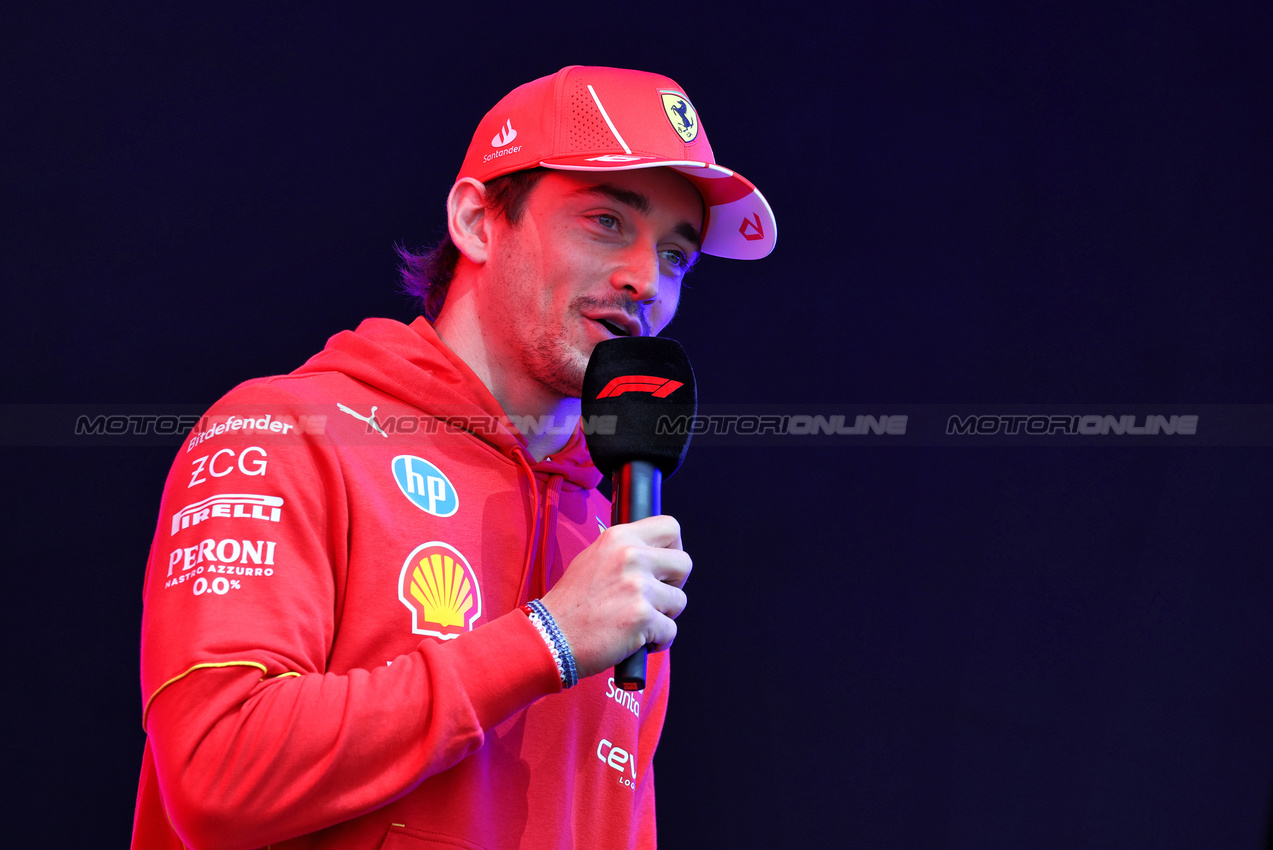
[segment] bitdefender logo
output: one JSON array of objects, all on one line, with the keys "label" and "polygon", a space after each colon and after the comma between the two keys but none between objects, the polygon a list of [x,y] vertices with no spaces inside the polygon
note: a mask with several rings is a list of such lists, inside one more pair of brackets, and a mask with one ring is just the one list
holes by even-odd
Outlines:
[{"label": "bitdefender logo", "polygon": [[642,392],[649,393],[656,398],[665,398],[673,392],[683,386],[682,382],[653,376],[635,375],[617,377],[608,382],[598,395],[596,399],[612,398],[627,392]]}]

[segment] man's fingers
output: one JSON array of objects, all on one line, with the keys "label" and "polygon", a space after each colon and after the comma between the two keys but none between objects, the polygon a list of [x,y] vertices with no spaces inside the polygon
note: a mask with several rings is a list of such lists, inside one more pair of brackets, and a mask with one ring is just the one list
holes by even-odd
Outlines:
[{"label": "man's fingers", "polygon": [[[647,520],[615,527],[606,533],[611,534],[610,547],[612,552],[619,546],[620,558],[628,569],[635,569],[652,574],[658,581],[682,587],[692,569],[692,559],[680,546],[679,530],[674,537],[669,536],[670,529],[664,524],[650,524],[637,529],[638,525],[656,520],[669,520],[673,525],[676,521],[669,517],[652,517]],[[650,541],[674,541],[675,547],[661,547]]]},{"label": "man's fingers", "polygon": [[658,651],[670,645],[677,634],[673,620],[685,609],[687,598],[682,588],[692,569],[692,558],[683,550],[679,523],[670,516],[657,516],[618,525],[604,531],[600,538],[578,555],[543,600],[572,646],[581,675],[591,675],[625,657],[640,645],[650,645]]},{"label": "man's fingers", "polygon": [[656,583],[649,593],[648,597],[650,602],[658,612],[671,619],[678,617],[683,611],[687,604],[687,595],[683,590],[674,585],[663,583]]},{"label": "man's fingers", "polygon": [[692,569],[692,559],[688,554],[680,550],[660,549],[632,546],[626,553],[627,568],[645,573],[653,577],[656,581],[679,587],[683,586]]},{"label": "man's fingers", "polygon": [[692,559],[688,554],[682,551],[663,550],[655,560],[651,573],[658,581],[679,588],[683,587],[692,569]]},{"label": "man's fingers", "polygon": [[681,550],[683,547],[679,522],[671,516],[659,515],[613,527],[611,532],[623,535],[634,534],[644,545],[657,548]]},{"label": "man's fingers", "polygon": [[665,620],[666,625],[659,629],[657,635],[652,633],[651,640],[647,645],[649,652],[660,652],[669,648],[674,641],[677,633],[677,625],[672,619]]}]

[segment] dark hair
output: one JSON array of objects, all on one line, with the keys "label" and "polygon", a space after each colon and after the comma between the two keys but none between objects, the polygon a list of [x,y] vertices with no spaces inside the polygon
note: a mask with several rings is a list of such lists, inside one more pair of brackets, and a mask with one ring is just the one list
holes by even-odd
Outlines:
[{"label": "dark hair", "polygon": [[[401,278],[401,290],[416,300],[426,321],[434,322],[442,310],[460,254],[448,233],[442,240],[431,248],[418,253],[409,250],[402,246],[394,246],[402,262],[399,269]],[[507,223],[514,226],[519,223],[531,190],[547,170],[541,167],[506,174],[486,182],[485,203],[487,211],[503,218]]]}]

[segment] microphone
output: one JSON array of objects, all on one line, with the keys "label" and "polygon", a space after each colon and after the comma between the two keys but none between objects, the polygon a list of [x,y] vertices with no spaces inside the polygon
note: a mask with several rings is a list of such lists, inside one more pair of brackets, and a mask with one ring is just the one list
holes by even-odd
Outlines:
[{"label": "microphone", "polygon": [[[581,405],[586,443],[595,466],[613,482],[612,524],[631,522],[661,513],[661,481],[678,470],[687,451],[696,411],[697,392],[693,373],[683,348],[674,340],[655,337],[619,337],[596,344],[585,373]],[[615,667],[615,684],[626,692],[644,689],[647,648],[643,646]]]}]

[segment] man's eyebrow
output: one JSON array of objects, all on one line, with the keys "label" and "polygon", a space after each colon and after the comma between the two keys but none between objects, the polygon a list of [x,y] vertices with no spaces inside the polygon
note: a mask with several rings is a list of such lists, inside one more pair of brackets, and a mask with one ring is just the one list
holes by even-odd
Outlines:
[{"label": "man's eyebrow", "polygon": [[608,184],[593,184],[576,189],[572,194],[577,195],[593,195],[608,198],[645,214],[649,214],[651,210],[651,203],[647,196],[637,191],[624,189]]},{"label": "man's eyebrow", "polygon": [[[601,196],[637,210],[643,214],[650,214],[652,207],[649,198],[641,192],[625,189],[608,184],[593,184],[576,189],[572,194]],[[702,238],[698,230],[686,220],[675,225],[674,231],[692,244],[696,251],[701,250]]]},{"label": "man's eyebrow", "polygon": [[701,251],[702,243],[702,238],[699,232],[688,222],[682,221],[674,229],[676,233],[691,243],[696,252]]},{"label": "man's eyebrow", "polygon": [[689,221],[683,221],[675,226],[676,234],[691,244],[696,252],[703,251],[703,235],[700,234]]}]

